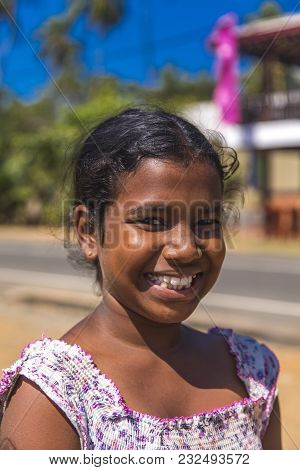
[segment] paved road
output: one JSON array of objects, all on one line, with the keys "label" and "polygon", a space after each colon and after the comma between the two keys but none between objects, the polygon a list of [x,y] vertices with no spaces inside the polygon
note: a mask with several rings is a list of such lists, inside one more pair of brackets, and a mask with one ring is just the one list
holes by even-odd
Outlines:
[{"label": "paved road", "polygon": [[[203,300],[190,319],[195,326],[229,325],[242,331],[249,332],[280,341],[300,344],[300,258],[294,258],[279,256],[237,254],[229,251],[226,258],[221,275],[213,289]],[[77,270],[70,265],[66,258],[66,252],[61,243],[55,241],[51,242],[37,242],[10,240],[2,240],[0,242],[0,290],[4,290],[11,286],[33,286],[33,292],[37,285],[43,288],[68,289],[80,293],[92,293],[93,273],[81,269]]]},{"label": "paved road", "polygon": [[[300,270],[300,249],[298,258],[284,257],[280,256],[237,254],[228,251],[220,277],[215,287],[214,292],[231,294],[243,296],[273,299],[281,301],[300,302],[300,284],[299,280]],[[34,243],[26,241],[18,241],[0,240],[0,265],[1,269],[7,268],[17,270],[74,276],[81,276],[85,271],[75,270],[66,259],[66,252],[59,242],[42,242]]]},{"label": "paved road", "polygon": [[[270,305],[275,309],[276,302],[291,311],[300,303],[300,258],[291,258],[279,256],[238,254],[228,252],[219,278],[212,291],[215,295],[215,301],[218,307],[224,295],[232,300],[235,296],[238,308],[242,308],[243,298],[249,304],[248,300],[252,298],[252,308],[256,309],[256,299],[273,301]],[[83,269],[76,269],[66,260],[66,252],[61,243],[55,241],[51,242],[39,242],[0,240],[0,281],[15,283],[28,283],[62,287],[63,282],[65,289],[74,287],[85,291],[90,284],[90,278],[94,275]]]}]

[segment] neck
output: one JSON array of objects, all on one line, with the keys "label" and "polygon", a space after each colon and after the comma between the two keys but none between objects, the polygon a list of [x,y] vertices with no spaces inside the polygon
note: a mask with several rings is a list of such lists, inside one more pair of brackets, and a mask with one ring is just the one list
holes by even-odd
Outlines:
[{"label": "neck", "polygon": [[167,353],[176,350],[182,343],[185,327],[180,323],[174,323],[170,324],[164,323],[158,323],[144,317],[120,304],[116,299],[109,294],[105,293],[102,301],[97,308],[96,313],[98,322],[101,327],[101,332],[116,341],[125,345],[137,348],[150,349],[157,353]]}]

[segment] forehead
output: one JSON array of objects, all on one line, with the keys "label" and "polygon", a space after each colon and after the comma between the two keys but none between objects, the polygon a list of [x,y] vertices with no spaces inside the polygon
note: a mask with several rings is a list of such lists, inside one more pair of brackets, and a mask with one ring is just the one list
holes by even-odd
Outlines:
[{"label": "forehead", "polygon": [[117,199],[119,203],[128,205],[130,200],[142,202],[145,201],[160,201],[166,204],[172,204],[173,201],[186,204],[191,204],[198,201],[202,201],[209,204],[222,199],[222,191],[220,177],[215,169],[209,163],[194,163],[187,167],[171,161],[149,158],[144,161],[137,170],[126,177],[122,178],[122,188]]}]

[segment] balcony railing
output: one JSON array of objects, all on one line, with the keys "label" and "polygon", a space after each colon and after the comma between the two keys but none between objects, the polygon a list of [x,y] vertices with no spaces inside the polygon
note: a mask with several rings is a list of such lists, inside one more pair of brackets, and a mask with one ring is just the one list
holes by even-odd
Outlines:
[{"label": "balcony railing", "polygon": [[260,121],[280,120],[289,119],[300,119],[300,89],[292,90],[285,92],[278,92],[270,94],[261,94],[245,97],[242,98],[242,118],[244,123],[250,123]]}]

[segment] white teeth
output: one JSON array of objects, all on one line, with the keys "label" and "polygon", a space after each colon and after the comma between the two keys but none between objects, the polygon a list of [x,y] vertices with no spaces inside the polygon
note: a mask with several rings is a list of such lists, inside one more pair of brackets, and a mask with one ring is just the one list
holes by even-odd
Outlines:
[{"label": "white teeth", "polygon": [[161,287],[166,288],[173,290],[180,290],[191,287],[192,280],[196,277],[196,276],[197,275],[180,278],[171,276],[155,276],[155,275],[151,273],[147,274],[152,281],[156,281],[156,284],[159,284]]}]

